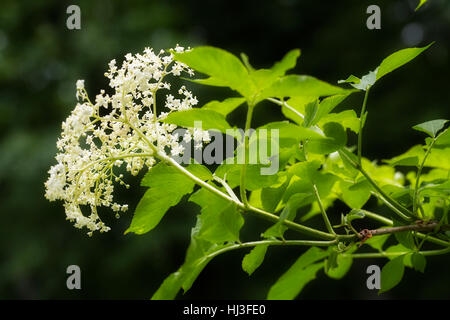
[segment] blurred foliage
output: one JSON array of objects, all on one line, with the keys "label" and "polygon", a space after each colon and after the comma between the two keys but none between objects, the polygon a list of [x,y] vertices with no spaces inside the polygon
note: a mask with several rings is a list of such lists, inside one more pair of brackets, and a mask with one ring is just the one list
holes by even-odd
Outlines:
[{"label": "blurred foliage", "polygon": [[[131,219],[130,213],[117,220],[108,211],[104,218],[112,228],[111,232],[89,238],[66,221],[61,203],[50,203],[44,199],[44,182],[56,151],[56,142],[62,122],[75,104],[75,80],[85,78],[88,91],[91,95],[108,85],[103,75],[111,58],[119,59],[128,52],[138,52],[147,46],[157,49],[171,47],[178,43],[187,46],[206,44],[225,48],[236,54],[246,52],[256,67],[267,67],[292,48],[302,48],[302,54],[295,72],[313,75],[332,83],[350,74],[364,75],[389,53],[405,47],[437,42],[424,56],[388,77],[372,90],[364,151],[369,158],[386,159],[421,141],[421,134],[410,129],[413,125],[432,119],[450,117],[448,82],[450,38],[450,2],[446,0],[431,0],[415,13],[417,1],[399,0],[371,1],[380,6],[382,14],[382,30],[366,29],[366,9],[369,3],[358,0],[325,2],[295,0],[259,1],[175,1],[76,1],[81,9],[81,30],[68,30],[66,8],[74,2],[53,0],[41,1],[26,1],[3,0],[0,15],[0,299],[149,298],[164,278],[182,263],[197,208],[191,203],[172,209],[157,229],[143,236],[123,235]],[[263,298],[271,284],[301,254],[296,248],[269,249],[266,265],[249,278],[240,268],[240,259],[246,252],[235,252],[219,257],[209,265],[189,293],[181,298]],[[383,298],[449,298],[450,273],[444,272],[449,257],[429,258],[426,274],[406,273],[406,281]],[[302,292],[299,298],[377,298],[376,292],[366,290],[366,266],[375,263],[382,265],[385,261],[357,261],[344,281],[333,281],[322,275]],[[72,264],[80,265],[82,272],[82,291],[66,289],[66,267]],[[135,187],[120,195],[133,209],[144,190],[137,185],[140,177],[127,180]],[[267,103],[257,108],[264,108],[254,126],[281,118],[280,111]],[[203,104],[224,91],[189,84]],[[359,109],[363,97],[356,94],[343,105]],[[226,268],[231,270],[232,278],[214,276]],[[267,224],[263,221],[253,221],[256,229]],[[242,121],[238,110],[234,120]],[[335,205],[336,217],[341,208]]]}]

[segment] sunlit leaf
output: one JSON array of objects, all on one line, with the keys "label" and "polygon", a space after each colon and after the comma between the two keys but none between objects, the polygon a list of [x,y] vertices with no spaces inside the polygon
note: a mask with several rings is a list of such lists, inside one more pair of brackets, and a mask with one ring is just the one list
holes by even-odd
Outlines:
[{"label": "sunlit leaf", "polygon": [[376,76],[376,80],[378,80],[387,74],[402,66],[412,60],[424,51],[430,47],[434,43],[432,43],[427,46],[420,48],[408,48],[400,50],[390,55],[382,61],[378,69]]},{"label": "sunlit leaf", "polygon": [[255,89],[249,78],[249,74],[247,69],[237,57],[226,51],[218,48],[207,46],[201,46],[182,53],[174,53],[175,59],[186,64],[196,71],[209,75],[210,77],[207,81],[203,81],[203,84],[222,86],[227,86],[239,92],[244,96],[250,96],[254,93]]},{"label": "sunlit leaf", "polygon": [[383,235],[379,235],[370,238],[365,241],[364,244],[370,245],[373,248],[379,251],[383,251],[383,246],[391,234],[385,234]]},{"label": "sunlit leaf", "polygon": [[278,238],[282,238],[284,233],[288,228],[282,224],[286,220],[293,221],[296,216],[296,212],[299,207],[307,203],[309,203],[304,200],[311,199],[311,195],[303,193],[296,193],[290,197],[280,215],[280,219],[276,223],[263,233],[263,236],[267,238],[277,237]]},{"label": "sunlit leaf", "polygon": [[202,188],[192,195],[189,200],[197,204],[201,207],[201,213],[198,217],[200,222],[200,227],[197,233],[197,237],[214,243],[222,243],[228,241],[239,241],[239,232],[244,222],[244,220],[234,204],[213,194],[209,191]]},{"label": "sunlit leaf", "polygon": [[317,271],[324,267],[324,262],[316,263],[315,262],[324,258],[329,254],[325,251],[316,247],[311,247],[302,255],[296,261],[275,283],[270,289],[267,298],[269,300],[287,300],[294,299],[302,290],[306,284],[315,279]]},{"label": "sunlit leaf", "polygon": [[377,75],[378,69],[374,69],[376,70],[372,71],[365,75],[360,79],[352,75],[350,76],[345,80],[339,80],[338,83],[349,83],[355,88],[361,90],[366,91],[375,84]]},{"label": "sunlit leaf", "polygon": [[[422,161],[424,157],[425,153],[423,146],[417,145],[412,147],[407,151],[400,155],[388,160],[383,161],[387,163],[392,166],[402,165],[409,166],[418,166]],[[433,148],[426,161],[424,166],[437,168],[450,169],[450,148],[446,147],[447,148]]]},{"label": "sunlit leaf", "polygon": [[[146,192],[138,204],[136,209],[130,226],[125,232],[125,234],[131,232],[138,234],[143,234],[155,228],[169,208],[177,204],[181,199],[185,195],[192,192],[194,184],[190,179],[173,167],[168,166],[163,163],[159,163],[150,170],[143,179],[141,185],[150,187]],[[178,188],[172,188],[175,184]]]},{"label": "sunlit leaf", "polygon": [[419,124],[413,127],[413,129],[424,132],[425,133],[429,135],[430,137],[435,138],[437,134],[445,125],[449,120],[441,119],[436,119],[438,120],[434,120]]},{"label": "sunlit leaf", "polygon": [[340,94],[344,94],[349,91],[317,79],[311,76],[301,75],[288,75],[276,81],[261,94],[265,97],[275,97],[279,98],[290,97],[319,97]]},{"label": "sunlit leaf", "polygon": [[322,154],[328,154],[338,150],[345,146],[347,139],[347,135],[344,129],[341,124],[334,122],[329,122],[324,125],[324,132],[326,137],[318,139],[312,139],[308,142],[307,147],[308,152]]},{"label": "sunlit leaf", "polygon": [[374,70],[365,75],[360,79],[358,77],[351,75],[347,79],[338,81],[338,83],[350,83],[353,87],[357,89],[366,91],[372,87],[377,81],[387,74],[402,66],[410,61],[416,57],[421,53],[430,47],[432,44],[422,48],[409,48],[400,50],[390,55],[383,60],[379,66]]},{"label": "sunlit leaf", "polygon": [[164,123],[175,124],[182,127],[190,128],[194,128],[197,121],[201,125],[201,129],[206,130],[217,130],[223,133],[226,133],[226,130],[231,129],[231,127],[226,120],[223,114],[212,110],[205,110],[196,108],[194,109],[179,111],[171,113],[162,121],[166,122]]},{"label": "sunlit leaf", "polygon": [[353,110],[346,110],[339,113],[330,113],[321,118],[319,122],[319,125],[323,127],[326,123],[332,122],[336,122],[342,125],[344,128],[349,129],[356,133],[360,132],[359,131],[359,127],[360,121],[355,111]]},{"label": "sunlit leaf", "polygon": [[226,116],[238,107],[245,102],[245,98],[228,98],[222,101],[218,101],[214,100],[209,102],[201,108],[204,110],[212,110]]},{"label": "sunlit leaf", "polygon": [[259,245],[255,247],[254,247],[249,253],[245,255],[242,261],[242,269],[250,275],[261,265],[264,259],[268,246],[269,245]]},{"label": "sunlit leaf", "polygon": [[436,146],[441,147],[450,147],[450,127],[440,133],[436,139],[435,144]]},{"label": "sunlit leaf", "polygon": [[360,182],[355,184],[347,181],[341,180],[339,184],[341,194],[340,195],[340,199],[346,203],[349,207],[353,208],[358,209],[362,208],[369,199],[371,195],[371,188],[367,181]]},{"label": "sunlit leaf", "polygon": [[283,60],[280,61],[275,63],[271,69],[274,73],[280,76],[283,76],[286,72],[287,71],[295,67],[297,62],[297,60],[300,56],[301,52],[300,49],[294,49],[290,51],[281,59]]}]

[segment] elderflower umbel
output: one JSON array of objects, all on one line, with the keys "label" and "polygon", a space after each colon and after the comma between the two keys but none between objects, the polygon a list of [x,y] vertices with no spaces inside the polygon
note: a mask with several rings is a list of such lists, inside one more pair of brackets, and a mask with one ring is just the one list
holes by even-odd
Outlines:
[{"label": "elderflower umbel", "polygon": [[[110,61],[108,72],[104,74],[109,80],[109,85],[113,89],[111,95],[102,90],[95,98],[94,103],[90,100],[84,86],[84,80],[78,80],[76,84],[78,102],[71,114],[63,123],[61,136],[57,142],[58,153],[56,156],[57,164],[50,168],[45,195],[50,201],[63,200],[67,218],[78,228],[87,227],[89,236],[94,231],[106,232],[110,229],[102,222],[97,213],[97,206],[109,207],[116,213],[128,210],[128,205],[116,203],[113,198],[114,181],[129,187],[123,180],[123,175],[115,173],[114,169],[124,166],[132,175],[137,175],[144,167],[151,168],[156,162],[156,153],[164,152],[174,156],[182,154],[184,150],[180,140],[184,138],[171,134],[177,126],[160,122],[170,112],[190,109],[199,102],[184,86],[177,90],[178,97],[168,93],[162,101],[167,110],[156,115],[156,98],[163,99],[158,90],[170,89],[170,84],[164,80],[168,76],[180,76],[183,71],[192,76],[194,72],[184,64],[173,60],[173,54],[162,50],[157,54],[151,48],[146,48],[142,54],[127,54],[120,68],[116,64],[115,60]],[[209,133],[196,129],[191,133],[186,133],[184,140],[193,139],[197,147],[210,140]],[[183,52],[185,48],[177,46],[174,52]],[[87,209],[89,214],[83,213]]]}]

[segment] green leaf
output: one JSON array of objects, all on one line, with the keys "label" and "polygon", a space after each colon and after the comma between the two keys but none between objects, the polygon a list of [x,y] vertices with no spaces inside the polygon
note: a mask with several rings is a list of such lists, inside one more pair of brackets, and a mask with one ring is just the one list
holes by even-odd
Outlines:
[{"label": "green leaf", "polygon": [[358,171],[348,163],[348,161],[344,162],[344,161],[340,153],[342,151],[339,151],[332,153],[328,156],[327,155],[325,166],[328,171],[346,180],[353,181],[356,179],[360,172]]},{"label": "green leaf", "polygon": [[[406,253],[414,252],[412,250],[407,248],[401,244],[397,244],[397,245],[390,246],[386,251],[388,253],[403,253],[408,254]],[[390,256],[388,256],[388,259],[393,260],[391,259],[395,259],[394,258]]]},{"label": "green leaf", "polygon": [[158,289],[153,295],[151,299],[154,300],[171,300],[175,298],[181,288],[186,273],[180,268],[178,271],[171,274],[165,279]]},{"label": "green leaf", "polygon": [[224,99],[226,100],[220,102],[216,100],[211,101],[202,107],[203,110],[212,110],[221,114],[224,116],[226,116],[238,107],[245,102],[245,98],[234,97],[236,98],[232,98]]},{"label": "green leaf", "polygon": [[347,92],[349,93],[331,96],[326,98],[321,101],[318,107],[318,110],[312,122],[312,126],[318,123],[321,119],[327,115],[338,105],[349,96],[352,92],[353,91]]},{"label": "green leaf", "polygon": [[343,80],[338,80],[338,83],[348,83],[359,84],[361,81],[361,79],[353,75],[350,75],[350,76]]},{"label": "green leaf", "polygon": [[401,232],[398,232],[394,233],[395,237],[400,244],[409,249],[414,249],[415,247],[415,243],[413,237],[413,235],[411,231],[405,231]]},{"label": "green leaf", "polygon": [[[336,176],[330,173],[324,173],[318,170],[321,165],[319,161],[312,161],[308,162],[299,162],[293,165],[289,168],[289,172],[301,179],[293,179],[286,191],[283,200],[286,201],[291,196],[296,193],[304,193],[313,195],[314,191],[313,186],[316,185],[319,195],[323,200],[330,194],[334,184],[338,179]],[[309,200],[313,200],[316,198],[312,196]]]},{"label": "green leaf", "polygon": [[305,204],[305,199],[311,198],[311,194],[297,193],[290,197],[286,204],[286,205],[280,215],[280,219],[272,226],[263,233],[263,237],[268,238],[276,237],[277,238],[282,238],[284,233],[288,228],[282,224],[286,220],[292,221],[295,219],[297,210],[299,207]]},{"label": "green leaf", "polygon": [[255,71],[255,70],[250,63],[249,60],[248,56],[244,53],[241,53],[240,56],[242,61],[249,72],[251,72]]},{"label": "green leaf", "polygon": [[371,187],[367,181],[363,181],[355,184],[347,181],[341,180],[340,182],[339,180],[340,198],[341,200],[346,203],[349,207],[353,208],[358,209],[362,208],[369,199],[371,195]]},{"label": "green leaf", "polygon": [[287,105],[282,105],[281,110],[284,116],[289,119],[293,120],[295,122],[300,125],[303,125],[303,121],[305,112],[305,108],[307,104],[316,100],[318,98],[312,97],[296,97],[294,98],[290,98],[286,103],[289,107],[285,106]]},{"label": "green leaf", "polygon": [[[125,232],[125,234],[132,232],[138,234],[143,234],[155,228],[169,208],[177,204],[183,196],[193,191],[194,183],[183,174],[173,167],[168,166],[163,163],[159,163],[151,169],[143,178],[141,185],[151,187],[146,192],[138,204],[136,209],[130,226]],[[177,188],[172,187],[177,185]]]},{"label": "green leaf", "polygon": [[198,177],[199,178],[204,181],[211,180],[213,179],[213,176],[211,172],[208,168],[203,165],[199,164],[190,164],[186,169],[191,173]]},{"label": "green leaf", "polygon": [[276,81],[269,87],[262,92],[262,97],[276,97],[281,99],[285,97],[318,97],[349,93],[347,92],[349,91],[317,79],[313,77],[305,75],[289,75],[284,77],[283,77]]},{"label": "green leaf", "polygon": [[[266,166],[259,164],[246,164],[246,189],[251,191],[271,186],[278,180],[278,176],[275,174],[269,175],[265,175],[261,174],[261,169]],[[228,164],[224,163],[218,167],[215,173],[218,176],[223,179],[225,174],[228,184],[233,188],[240,184],[240,179],[241,171],[243,164]]]},{"label": "green leaf", "polygon": [[333,247],[329,247],[328,250],[329,255],[325,260],[325,262],[324,269],[326,275],[328,271],[329,270],[333,268],[337,268],[338,266],[337,258],[338,258],[339,253],[337,250],[336,246],[331,246]]},{"label": "green leaf", "polygon": [[[402,165],[415,166],[422,162],[425,154],[425,152],[422,145],[417,145],[412,147],[407,151],[400,155],[388,160],[383,161],[387,163],[392,166]],[[433,149],[426,160],[424,167],[432,167],[437,168],[450,169],[450,148],[433,148]]]},{"label": "green leaf", "polygon": [[346,215],[346,220],[349,224],[350,223],[354,220],[359,219],[363,219],[365,216],[364,212],[362,210],[356,209],[352,209],[349,214]]},{"label": "green leaf", "polygon": [[378,235],[374,237],[372,237],[366,240],[364,243],[369,245],[373,248],[381,252],[382,250],[383,252],[383,246],[386,241],[390,236],[390,234],[385,234],[383,235]]},{"label": "green leaf", "polygon": [[442,129],[449,120],[442,119],[438,119],[419,124],[413,127],[413,129],[423,132],[429,135],[430,137],[435,138],[437,133]]},{"label": "green leaf", "polygon": [[192,231],[191,241],[184,264],[175,272],[168,276],[151,298],[153,300],[170,300],[175,298],[182,287],[185,292],[189,290],[195,280],[206,266],[212,259],[212,257],[225,248],[233,244],[223,245],[219,245],[213,244],[197,239],[195,233],[197,226]]},{"label": "green leaf", "polygon": [[338,83],[350,83],[353,87],[357,89],[366,91],[375,84],[376,80],[376,77],[378,69],[374,69],[376,70],[370,72],[366,75],[365,75],[360,79],[352,75],[350,76],[345,80],[339,80]]},{"label": "green leaf", "polygon": [[430,183],[420,189],[420,195],[424,195],[431,196],[438,194],[446,195],[450,195],[450,179],[446,181],[441,183],[434,184],[436,183]]},{"label": "green leaf", "polygon": [[424,273],[426,265],[426,259],[424,255],[418,252],[414,252],[411,257],[413,268],[417,271],[421,271],[419,272]]},{"label": "green leaf", "polygon": [[[356,250],[356,246],[353,246],[355,247],[346,252],[346,256],[343,255],[338,253],[336,257],[335,266],[325,267],[325,274],[329,277],[333,279],[337,279],[337,280],[341,279],[347,274],[351,267],[353,262],[353,257],[349,254]],[[326,264],[329,264],[329,259],[327,259]]]},{"label": "green leaf", "polygon": [[275,63],[273,67],[271,69],[275,74],[279,76],[283,76],[286,72],[287,71],[295,67],[296,66],[297,60],[300,56],[301,52],[300,49],[293,49],[286,54],[281,61]]},{"label": "green leaf", "polygon": [[338,150],[338,153],[346,170],[351,173],[356,173],[356,175],[360,172],[356,171],[355,167],[358,163],[358,157],[346,148],[342,148]]},{"label": "green leaf", "polygon": [[256,89],[254,97],[257,97],[254,102],[255,103],[256,103],[261,100],[265,98],[264,97],[260,97],[259,93],[274,83],[274,82],[280,77],[271,70],[265,69],[260,69],[254,71],[250,73],[250,79],[254,85]]},{"label": "green leaf", "polygon": [[319,122],[319,126],[323,127],[326,123],[332,122],[336,122],[340,124],[345,128],[351,130],[357,134],[359,132],[359,128],[360,120],[354,110],[346,110],[339,113],[332,113],[328,114],[321,118]]},{"label": "green leaf", "polygon": [[410,61],[416,57],[425,50],[429,48],[433,43],[425,47],[421,48],[409,48],[398,51],[392,54],[385,58],[377,68],[361,78],[351,75],[345,80],[341,80],[337,83],[350,83],[353,87],[357,89],[366,91],[376,83],[380,79],[387,74],[402,66]]},{"label": "green leaf", "polygon": [[171,124],[175,124],[182,127],[191,128],[195,128],[195,122],[201,122],[201,130],[217,130],[223,133],[226,133],[226,130],[231,129],[223,114],[212,110],[206,110],[195,108],[197,109],[192,109],[174,112],[169,114],[163,121],[163,122]]},{"label": "green leaf", "polygon": [[432,43],[427,46],[420,48],[408,48],[400,50],[390,55],[382,61],[378,69],[376,76],[376,80],[380,79],[387,74],[402,66],[410,61],[416,57],[431,46],[434,43]]},{"label": "green leaf", "polygon": [[418,166],[419,164],[419,157],[415,156],[411,157],[396,157],[386,161],[386,162],[392,166]]},{"label": "green leaf", "polygon": [[311,247],[302,255],[296,261],[275,283],[270,289],[267,298],[269,300],[287,300],[294,299],[299,294],[306,284],[315,279],[317,271],[324,267],[324,262],[316,263],[316,261],[321,260],[327,256],[329,253],[316,247]]},{"label": "green leaf", "polygon": [[202,188],[192,195],[189,200],[195,203],[201,207],[201,213],[198,217],[200,224],[199,229],[197,233],[197,237],[210,242],[217,243],[223,243],[227,241],[239,241],[239,232],[245,221],[237,210],[236,205],[211,193],[209,190]]},{"label": "green leaf", "polygon": [[243,218],[236,210],[228,205],[228,201],[224,200],[204,189],[201,189],[191,196],[190,200],[196,203],[202,207],[201,214],[197,215],[197,222],[191,233],[191,240],[184,263],[177,271],[169,275],[152,297],[153,300],[168,299],[174,299],[181,288],[183,288],[185,292],[190,289],[193,283],[212,258],[222,252],[221,250],[230,246],[235,245],[230,241],[239,241],[239,231],[243,224]]},{"label": "green leaf", "polygon": [[258,245],[253,248],[249,253],[245,255],[242,261],[242,269],[250,275],[261,265],[264,259],[268,246],[269,245]]},{"label": "green leaf", "polygon": [[321,134],[316,131],[312,129],[299,126],[294,124],[287,121],[281,121],[277,122],[272,122],[262,126],[257,129],[258,130],[264,129],[268,131],[268,137],[271,130],[279,130],[279,139],[292,139],[296,141],[303,141],[309,139],[322,139],[324,138]]},{"label": "green leaf", "polygon": [[435,146],[442,147],[450,147],[450,127],[440,133],[436,139],[435,144]]},{"label": "green leaf", "polygon": [[308,128],[309,127],[315,124],[315,119],[317,115],[319,108],[319,102],[320,101],[316,100],[312,102],[307,104],[305,110],[306,111],[305,116],[303,122],[303,126]]},{"label": "green leaf", "polygon": [[232,54],[224,50],[218,48],[207,46],[203,46],[181,53],[174,53],[175,59],[186,64],[196,71],[206,74],[210,76],[206,81],[203,80],[199,82],[207,85],[226,86],[239,92],[244,96],[251,96],[255,90],[254,86],[250,80],[248,71],[238,58]]},{"label": "green leaf", "polygon": [[397,285],[401,280],[403,276],[404,272],[404,264],[403,262],[404,256],[399,256],[390,261],[382,268],[381,275],[381,289],[379,290],[379,294],[383,293],[388,291]]},{"label": "green leaf", "polygon": [[324,125],[324,132],[326,136],[325,138],[322,137],[319,139],[310,140],[307,145],[307,151],[312,153],[323,154],[328,154],[338,150],[345,146],[347,140],[347,136],[345,131],[343,127],[339,123],[333,122],[329,122]]},{"label": "green leaf", "polygon": [[266,187],[261,190],[261,199],[262,205],[264,209],[270,212],[274,212],[275,211],[285,192],[287,187],[288,187],[290,180],[291,176],[287,177],[285,182],[279,185]]}]

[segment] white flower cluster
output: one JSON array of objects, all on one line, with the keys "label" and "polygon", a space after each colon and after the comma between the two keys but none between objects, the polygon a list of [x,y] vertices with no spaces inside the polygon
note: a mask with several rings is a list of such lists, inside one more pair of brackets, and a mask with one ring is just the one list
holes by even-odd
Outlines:
[{"label": "white flower cluster", "polygon": [[[145,166],[151,168],[156,162],[156,154],[162,152],[174,155],[182,154],[184,150],[178,135],[172,134],[177,126],[160,122],[170,112],[190,109],[199,102],[184,86],[178,90],[178,99],[169,93],[163,102],[167,112],[156,112],[157,90],[170,89],[170,84],[163,80],[170,75],[179,77],[183,71],[193,76],[193,71],[183,64],[174,60],[172,53],[161,50],[157,55],[151,48],[146,48],[142,54],[127,54],[120,68],[116,67],[116,60],[109,62],[109,71],[105,74],[113,91],[110,96],[103,90],[95,97],[95,103],[91,102],[84,87],[84,79],[76,82],[78,104],[62,125],[62,133],[57,145],[59,152],[56,156],[57,164],[51,167],[49,171],[50,176],[46,183],[46,198],[51,201],[63,199],[67,218],[78,228],[87,227],[89,236],[94,231],[106,232],[110,229],[101,220],[97,212],[97,206],[110,207],[117,214],[127,210],[129,206],[119,204],[113,201],[114,181],[129,187],[123,180],[123,175],[113,171],[123,166],[134,176]],[[207,132],[193,134],[194,143],[200,144],[210,140]],[[183,52],[185,48],[177,46],[174,52]],[[81,211],[86,207],[91,211],[87,216]]]}]

